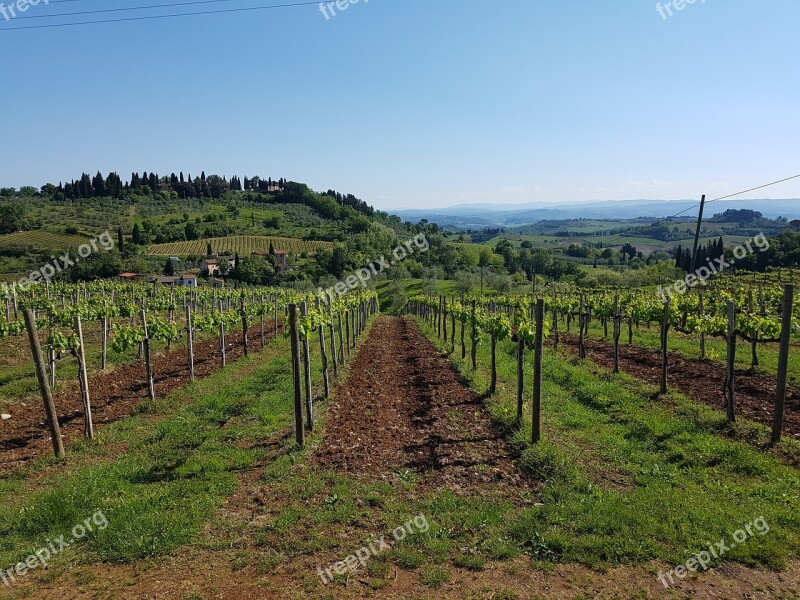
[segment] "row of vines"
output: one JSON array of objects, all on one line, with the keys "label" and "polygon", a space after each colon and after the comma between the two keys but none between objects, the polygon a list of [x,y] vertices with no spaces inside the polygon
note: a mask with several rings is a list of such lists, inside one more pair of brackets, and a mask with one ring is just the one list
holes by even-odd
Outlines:
[{"label": "row of vines", "polygon": [[536,367],[541,362],[541,350],[536,338],[552,337],[554,348],[558,349],[560,328],[569,332],[575,323],[578,330],[578,354],[581,359],[586,357],[585,344],[590,322],[594,319],[600,320],[606,337],[611,325],[613,338],[614,372],[619,372],[619,345],[623,330],[627,326],[628,345],[632,345],[634,327],[656,324],[660,327],[661,365],[661,392],[666,394],[668,385],[668,339],[670,330],[697,337],[701,359],[706,359],[705,347],[706,337],[718,337],[725,340],[727,348],[725,390],[728,421],[735,421],[736,416],[734,364],[738,340],[750,343],[752,367],[759,365],[758,346],[765,344],[779,344],[777,382],[773,422],[772,443],[779,443],[782,433],[788,372],[788,359],[792,336],[800,331],[800,304],[794,302],[794,286],[772,282],[750,283],[738,278],[721,278],[709,286],[701,286],[687,293],[670,296],[645,289],[610,290],[589,292],[565,285],[552,284],[538,294],[489,297],[456,298],[416,296],[409,302],[408,311],[429,321],[444,340],[448,339],[448,320],[450,324],[450,342],[455,352],[457,323],[461,330],[461,358],[466,359],[466,339],[471,341],[471,365],[476,368],[476,348],[487,335],[491,344],[491,373],[490,392],[494,392],[496,385],[495,350],[498,341],[511,337],[518,344],[518,419],[522,419],[523,354],[526,348],[533,348],[535,353],[534,439],[538,436],[537,426],[540,401]]},{"label": "row of vines", "polygon": [[[365,326],[367,316],[377,311],[377,297],[372,291],[348,295],[323,303],[312,295],[281,288],[251,288],[235,290],[171,287],[102,281],[93,283],[34,286],[27,292],[6,298],[4,318],[0,318],[0,341],[27,332],[55,454],[61,458],[64,451],[52,390],[56,383],[58,364],[66,358],[76,358],[78,365],[77,376],[84,408],[84,435],[88,440],[94,437],[84,331],[89,324],[98,328],[101,341],[101,370],[107,369],[109,352],[123,354],[134,349],[145,367],[149,399],[155,400],[156,392],[152,342],[159,341],[169,350],[176,344],[185,342],[185,360],[192,382],[195,378],[194,345],[199,335],[218,339],[219,367],[226,367],[230,334],[240,328],[244,357],[251,352],[251,327],[259,326],[261,348],[267,343],[267,323],[275,334],[295,335],[305,350],[301,359],[303,373],[309,371],[309,340],[315,332],[319,334],[323,361],[325,396],[329,394],[328,365],[333,364],[334,375]],[[311,388],[309,374],[306,395],[307,428],[313,427]],[[331,354],[326,351],[325,336],[327,328]]]}]

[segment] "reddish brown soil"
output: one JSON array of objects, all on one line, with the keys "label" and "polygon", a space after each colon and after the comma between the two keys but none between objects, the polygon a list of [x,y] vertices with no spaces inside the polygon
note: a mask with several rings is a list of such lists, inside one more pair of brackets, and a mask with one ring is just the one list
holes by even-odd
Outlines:
[{"label": "reddish brown soil", "polygon": [[[146,365],[142,361],[127,365],[120,365],[111,370],[94,374],[89,377],[89,389],[95,427],[116,421],[130,415],[148,396]],[[0,422],[0,475],[7,474],[35,459],[52,454],[52,443],[44,417],[44,412],[40,399],[31,407],[21,403],[6,409],[11,415],[11,419]],[[186,348],[179,348],[153,357],[156,398],[162,398],[190,382]],[[78,385],[70,385],[54,394],[62,435],[65,445],[83,438],[83,406]],[[220,368],[219,338],[196,341],[194,348],[196,378],[206,378]],[[227,362],[232,363],[243,356],[242,330],[226,335]],[[260,324],[250,328],[249,341],[251,350],[260,349]],[[267,340],[271,339],[274,327],[267,323]]]},{"label": "reddish brown soil", "polygon": [[370,335],[353,361],[346,384],[337,392],[335,401],[329,410],[323,446],[317,453],[316,460],[322,467],[368,478],[385,477],[407,470],[422,475],[422,487],[448,488],[456,491],[487,492],[500,482],[506,490],[530,491],[536,484],[527,480],[516,465],[514,452],[505,439],[504,434],[483,407],[483,400],[470,390],[447,357],[436,350],[411,319],[383,317],[376,322]]},{"label": "reddish brown soil", "polygon": [[[727,409],[724,390],[725,367],[718,363],[689,358],[677,353],[668,353],[668,384],[695,400],[721,410]],[[776,377],[753,374],[737,369],[735,379],[735,402],[737,415],[763,424],[771,428],[777,382]],[[661,385],[661,353],[640,347],[620,344],[619,351],[620,370],[655,385]],[[784,425],[784,435],[800,439],[800,390],[790,387],[787,391]],[[586,339],[587,358],[604,367],[613,369],[613,344],[601,340]],[[561,342],[577,354],[578,336],[560,333]]]}]

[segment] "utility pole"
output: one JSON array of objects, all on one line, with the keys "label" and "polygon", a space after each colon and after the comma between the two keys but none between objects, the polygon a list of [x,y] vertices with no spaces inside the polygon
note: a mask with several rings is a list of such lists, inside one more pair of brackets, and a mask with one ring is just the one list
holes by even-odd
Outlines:
[{"label": "utility pole", "polygon": [[690,273],[694,273],[697,266],[697,259],[699,240],[704,209],[705,199],[706,201],[706,195],[703,195],[701,199],[696,231],[693,248],[692,257],[691,268]]}]

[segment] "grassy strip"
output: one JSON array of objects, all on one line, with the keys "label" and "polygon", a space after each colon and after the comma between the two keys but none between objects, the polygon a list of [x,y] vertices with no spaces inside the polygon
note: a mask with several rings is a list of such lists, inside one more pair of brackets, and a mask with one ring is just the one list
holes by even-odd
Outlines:
[{"label": "grassy strip", "polygon": [[[92,532],[80,546],[80,552],[89,552],[97,560],[121,562],[166,554],[193,539],[208,516],[237,485],[236,473],[253,467],[266,456],[261,442],[291,428],[293,391],[287,339],[278,339],[262,351],[186,388],[181,394],[195,399],[157,423],[148,423],[143,415],[103,428],[97,445],[124,443],[127,447],[124,456],[58,473],[36,483],[35,492],[25,493],[25,481],[18,479],[3,484],[0,494],[0,565],[11,565],[43,545],[46,538],[69,533],[71,528],[101,509],[110,524],[105,530]],[[96,452],[93,444],[86,451]]]},{"label": "grassy strip", "polygon": [[[514,438],[522,451],[521,463],[546,482],[541,506],[524,509],[513,516],[507,528],[509,537],[536,559],[555,562],[574,561],[592,565],[622,562],[641,562],[657,559],[678,563],[722,538],[731,539],[732,532],[763,516],[770,527],[769,535],[758,535],[730,549],[724,559],[779,568],[800,551],[799,472],[744,443],[718,436],[688,411],[676,411],[626,387],[617,377],[601,378],[575,360],[547,351],[544,362],[543,424],[546,441],[536,446],[529,446],[530,428],[526,422]],[[514,345],[506,342],[499,344],[498,359],[499,392],[487,402],[493,415],[510,428],[514,428],[516,365]],[[474,371],[456,355],[453,360],[476,391],[488,388],[489,347],[487,343],[479,348],[479,368]],[[435,332],[423,325],[427,336],[435,341]]]}]

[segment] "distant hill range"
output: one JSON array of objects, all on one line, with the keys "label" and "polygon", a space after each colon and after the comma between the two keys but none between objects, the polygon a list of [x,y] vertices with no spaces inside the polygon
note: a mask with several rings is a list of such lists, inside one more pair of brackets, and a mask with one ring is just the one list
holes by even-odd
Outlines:
[{"label": "distant hill range", "polygon": [[[444,228],[469,229],[512,227],[539,222],[543,220],[588,219],[613,219],[664,218],[690,208],[682,217],[697,217],[697,200],[662,201],[656,200],[627,200],[622,201],[603,201],[572,203],[485,204],[458,205],[439,209],[418,209],[389,211],[405,220],[415,223],[425,219]],[[707,204],[704,216],[708,218],[729,209],[749,209],[758,211],[768,218],[800,219],[800,199],[765,199],[761,200],[733,200],[719,201]]]}]

